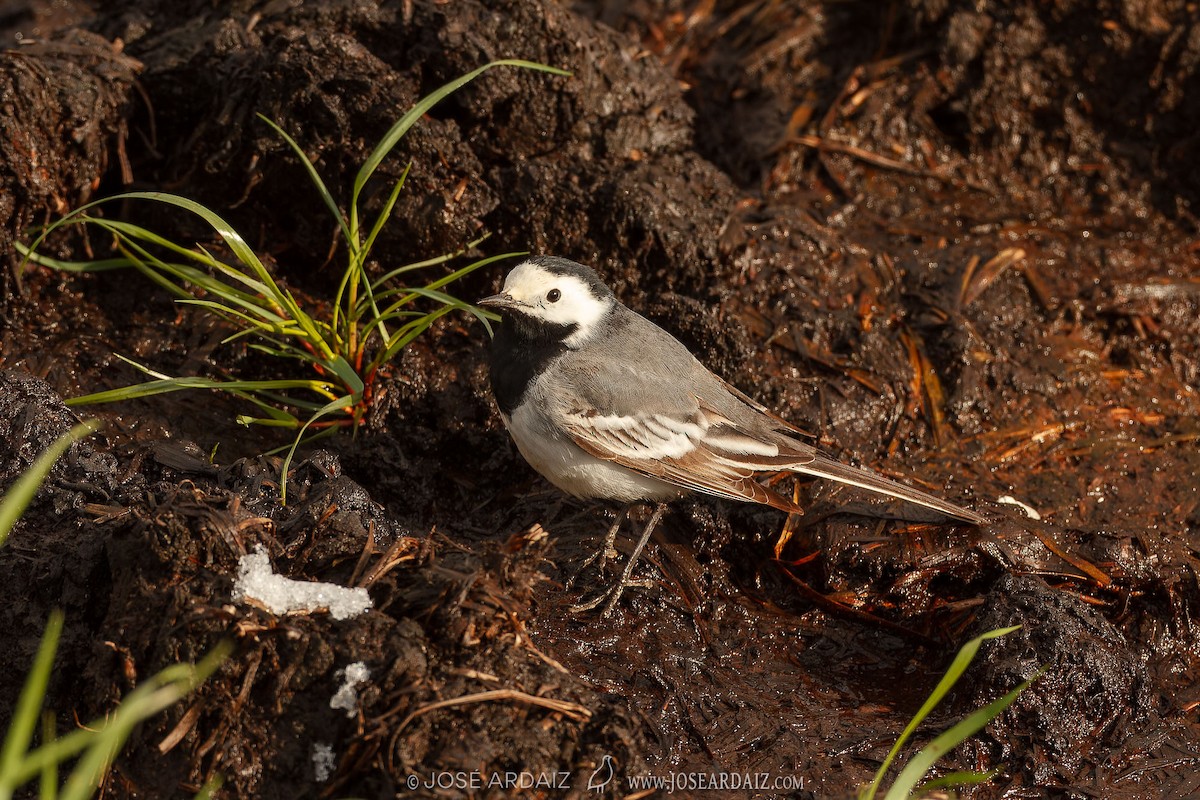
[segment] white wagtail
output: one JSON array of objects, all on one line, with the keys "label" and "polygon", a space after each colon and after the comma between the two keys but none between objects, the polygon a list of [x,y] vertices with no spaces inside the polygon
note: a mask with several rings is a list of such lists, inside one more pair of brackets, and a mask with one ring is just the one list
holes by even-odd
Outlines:
[{"label": "white wagtail", "polygon": [[538,256],[528,259],[508,273],[502,293],[477,301],[502,316],[491,346],[490,376],[501,415],[523,457],[555,486],[576,497],[614,500],[628,505],[610,531],[604,552],[609,552],[630,504],[652,501],[658,504],[606,605],[605,615],[615,607],[637,559],[665,510],[665,503],[692,491],[738,501],[761,503],[789,512],[802,511],[793,502],[754,479],[757,474],[789,471],[823,477],[922,506],[974,525],[987,521],[981,515],[865,470],[833,460],[800,439],[803,433],[709,371],[676,338],[621,303],[591,268],[559,257]]}]

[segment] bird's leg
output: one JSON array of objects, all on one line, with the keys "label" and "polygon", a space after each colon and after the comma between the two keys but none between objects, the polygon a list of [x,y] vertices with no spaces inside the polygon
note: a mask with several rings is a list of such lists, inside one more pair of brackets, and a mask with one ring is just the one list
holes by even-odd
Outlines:
[{"label": "bird's leg", "polygon": [[[639,584],[629,578],[636,563],[667,508],[666,503],[659,503],[647,523],[616,584],[613,588],[593,599],[571,607],[571,611],[577,613],[591,610],[605,602],[601,616],[606,617],[611,614],[626,587]],[[615,546],[615,528],[614,526],[608,546]],[[627,509],[623,516],[629,514]]]},{"label": "bird's leg", "polygon": [[599,561],[598,567],[601,577],[609,559],[616,557],[615,540],[621,526],[628,517],[632,507],[627,504],[617,515],[605,537],[602,547],[587,557],[565,584],[565,588],[570,589],[585,569],[593,563]]},{"label": "bird's leg", "polygon": [[645,527],[641,537],[630,556],[617,584],[609,594],[608,601],[601,613],[601,617],[607,617],[612,613],[626,586],[630,585],[629,579],[636,562],[667,509],[667,504],[660,501]]},{"label": "bird's leg", "polygon": [[581,567],[581,571],[595,561],[599,561],[598,567],[602,573],[608,559],[616,557],[615,541],[621,526],[629,516],[632,506],[625,506],[617,515],[606,535],[602,547],[586,559]]}]

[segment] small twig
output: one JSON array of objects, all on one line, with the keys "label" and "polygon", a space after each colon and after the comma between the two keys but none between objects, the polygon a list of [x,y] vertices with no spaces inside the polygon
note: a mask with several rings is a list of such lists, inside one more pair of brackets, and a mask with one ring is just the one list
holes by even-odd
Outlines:
[{"label": "small twig", "polygon": [[1061,547],[1048,536],[1034,527],[1029,529],[1042,543],[1045,547],[1057,556],[1081,571],[1103,588],[1110,586],[1112,582],[1112,578],[1097,566],[1083,558],[1073,555]]},{"label": "small twig", "polygon": [[158,745],[159,754],[166,754],[176,747],[195,726],[199,719],[202,709],[202,704],[197,702],[186,711],[173,729],[168,733]]},{"label": "small twig", "polygon": [[838,152],[852,156],[873,165],[917,176],[939,178],[947,181],[951,178],[880,155],[856,146],[831,139],[813,135],[801,135],[787,139],[781,143],[780,147],[792,144],[798,144],[814,148],[823,152]]},{"label": "small twig", "polygon": [[920,337],[905,327],[901,332],[901,340],[906,346],[912,371],[912,377],[910,384],[914,397],[922,406],[936,446],[940,448],[947,439],[947,433],[944,415],[944,396],[940,381],[925,351],[924,344]]},{"label": "small twig", "polygon": [[402,534],[382,555],[379,559],[361,579],[357,585],[364,587],[369,587],[386,575],[400,563],[416,559],[419,548],[419,540]]},{"label": "small twig", "polygon": [[795,575],[781,562],[776,561],[775,565],[784,576],[790,580],[803,596],[831,615],[849,619],[864,624],[877,627],[896,634],[904,638],[931,646],[934,642],[930,637],[896,623],[837,601],[823,594]]},{"label": "small twig", "polygon": [[561,713],[575,721],[584,721],[592,717],[592,712],[580,704],[532,695],[515,689],[500,689],[476,693],[434,702],[416,709],[403,719],[396,728],[396,733],[402,730],[417,717],[439,709],[461,705],[497,701],[506,701],[519,702],[537,706]]},{"label": "small twig", "polygon": [[1026,254],[1024,249],[1017,247],[1003,249],[976,271],[972,265],[978,265],[977,256],[973,258],[964,274],[960,290],[959,307],[969,307],[1007,268],[1021,261]]},{"label": "small twig", "polygon": [[517,645],[525,647],[537,657],[550,667],[563,674],[569,674],[568,670],[558,661],[540,650],[533,642],[526,629],[522,620],[513,612],[506,612],[516,632]]},{"label": "small twig", "polygon": [[375,544],[375,521],[371,520],[368,526],[367,535],[361,552],[350,578],[348,586],[359,586],[359,580],[365,570],[370,556],[376,553]]}]

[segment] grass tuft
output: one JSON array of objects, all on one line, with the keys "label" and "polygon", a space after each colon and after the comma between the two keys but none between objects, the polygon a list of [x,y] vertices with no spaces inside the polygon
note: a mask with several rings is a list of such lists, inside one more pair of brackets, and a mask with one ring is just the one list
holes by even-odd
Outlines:
[{"label": "grass tuft", "polygon": [[[238,416],[238,422],[297,430],[282,467],[281,491],[286,502],[287,476],[294,452],[304,437],[360,426],[372,412],[378,378],[400,351],[447,313],[464,311],[491,328],[487,312],[452,296],[444,288],[468,274],[498,260],[524,254],[510,253],[477,259],[435,279],[408,284],[421,270],[458,259],[487,239],[483,236],[459,251],[395,268],[378,278],[369,277],[367,265],[377,237],[392,214],[409,169],[405,168],[376,218],[368,220],[362,202],[363,189],[410,128],[436,104],[488,70],[503,66],[569,76],[566,71],[527,61],[511,59],[491,62],[450,82],[420,100],[390,128],[355,174],[344,214],[314,166],[294,139],[274,122],[259,115],[298,155],[316,191],[338,224],[347,258],[334,301],[319,309],[306,307],[274,277],[239,233],[217,213],[190,199],[165,192],[128,192],[89,203],[49,226],[29,247],[17,246],[27,260],[49,267],[76,272],[96,272],[133,267],[176,297],[178,302],[203,309],[224,319],[235,329],[225,343],[245,339],[248,347],[305,366],[305,376],[286,380],[232,380],[167,376],[136,364],[152,381],[70,399],[69,405],[116,402],[187,389],[213,389],[231,393],[251,403],[257,412]],[[136,224],[97,216],[100,206],[119,201],[148,201],[178,208],[202,219],[222,241],[233,260],[223,261],[201,247],[188,248]],[[88,225],[110,234],[119,257],[77,262],[61,261],[36,252],[52,231],[71,225]]]}]

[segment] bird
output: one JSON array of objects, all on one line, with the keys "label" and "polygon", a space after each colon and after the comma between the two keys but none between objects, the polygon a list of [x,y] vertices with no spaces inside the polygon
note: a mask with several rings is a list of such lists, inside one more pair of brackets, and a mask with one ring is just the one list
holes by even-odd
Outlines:
[{"label": "bird", "polygon": [[[615,501],[626,506],[610,530],[602,553],[612,552],[617,531],[634,505],[651,503],[656,506],[601,615],[608,616],[616,606],[636,561],[671,501],[693,492],[730,500],[761,504],[794,514],[804,509],[758,479],[760,475],[791,472],[829,479],[920,506],[952,520],[975,525],[985,524],[984,516],[865,469],[840,462],[808,444],[805,433],[710,371],[675,337],[622,303],[591,267],[557,256],[528,257],[507,274],[501,292],[476,301],[499,316],[490,347],[489,371],[494,397],[504,423],[525,461],[560,490],[582,499]],[[603,598],[575,609],[595,608]]]}]

